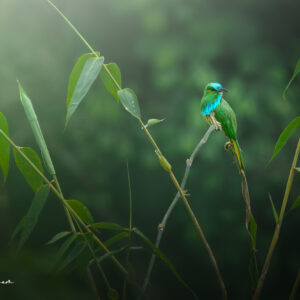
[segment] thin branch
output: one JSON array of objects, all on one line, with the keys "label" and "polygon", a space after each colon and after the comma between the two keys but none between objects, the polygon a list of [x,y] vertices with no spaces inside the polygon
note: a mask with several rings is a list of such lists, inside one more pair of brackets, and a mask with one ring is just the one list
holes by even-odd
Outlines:
[{"label": "thin branch", "polygon": [[[205,134],[193,151],[189,159],[187,159],[185,172],[181,183],[181,189],[184,190],[190,171],[193,162],[196,155],[200,149],[207,141],[210,135],[213,131],[217,129],[215,125],[211,125],[213,126],[210,126]],[[159,248],[163,233],[169,217],[177,203],[180,197],[180,195],[178,191],[166,212],[161,222],[158,226],[158,230],[155,244],[156,248]],[[150,278],[156,258],[156,254],[152,254],[148,267],[145,279],[142,288],[144,293],[149,283]]]},{"label": "thin branch", "polygon": [[[104,244],[89,228],[82,220],[78,215],[67,202],[64,198],[54,186],[48,179],[36,166],[20,149],[20,147],[15,144],[0,128],[0,133],[10,144],[26,161],[32,168],[44,181],[58,198],[62,201],[63,206],[66,207],[69,212],[78,220],[80,224],[82,224],[86,231],[92,233],[94,239],[108,254],[109,250]],[[122,265],[116,258],[113,254],[111,257],[112,259],[122,272],[123,272],[127,277],[128,273],[126,270]]]},{"label": "thin branch", "polygon": [[87,273],[88,277],[91,287],[91,288],[93,291],[97,300],[100,300],[100,296],[97,289],[92,273],[89,265],[87,265]]},{"label": "thin branch", "polygon": [[293,285],[292,291],[290,296],[289,299],[290,300],[294,300],[300,283],[300,267],[297,274],[297,276]]},{"label": "thin branch", "polygon": [[[68,220],[72,231],[74,235],[76,233],[76,229],[74,225],[74,223],[70,214],[70,213],[64,205],[64,209]],[[60,185],[57,178],[56,174],[53,174],[53,178],[56,185],[58,191],[61,195],[64,198]]]},{"label": "thin branch", "polygon": [[258,300],[264,283],[265,278],[269,268],[270,262],[278,240],[282,224],[287,203],[290,193],[293,181],[293,179],[298,158],[300,150],[300,139],[299,139],[289,174],[288,180],[286,186],[285,192],[282,203],[278,222],[276,225],[273,235],[271,243],[269,247],[267,255],[264,264],[257,286],[252,299],[254,300]]}]

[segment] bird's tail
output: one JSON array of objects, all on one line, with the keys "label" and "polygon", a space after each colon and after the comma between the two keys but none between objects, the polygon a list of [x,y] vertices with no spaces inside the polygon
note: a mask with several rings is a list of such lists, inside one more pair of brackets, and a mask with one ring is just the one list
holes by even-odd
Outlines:
[{"label": "bird's tail", "polygon": [[233,145],[237,158],[239,166],[241,170],[244,170],[244,164],[242,155],[241,150],[241,149],[237,140],[231,139],[231,141]]}]

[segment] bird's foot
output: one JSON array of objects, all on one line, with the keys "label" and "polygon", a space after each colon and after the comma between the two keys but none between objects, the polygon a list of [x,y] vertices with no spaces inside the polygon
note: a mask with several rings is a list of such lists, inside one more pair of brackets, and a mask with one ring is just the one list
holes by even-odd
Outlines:
[{"label": "bird's foot", "polygon": [[229,141],[225,143],[224,148],[227,152],[228,151],[233,152],[233,146],[231,142]]}]

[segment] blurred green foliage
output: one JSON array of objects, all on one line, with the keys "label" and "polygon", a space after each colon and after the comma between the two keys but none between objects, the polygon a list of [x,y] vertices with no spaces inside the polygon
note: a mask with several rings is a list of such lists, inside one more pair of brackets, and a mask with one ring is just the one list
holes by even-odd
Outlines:
[{"label": "blurred green foliage", "polygon": [[[178,179],[182,176],[186,160],[208,127],[200,115],[200,101],[205,83],[217,80],[231,91],[227,98],[237,114],[239,141],[244,154],[253,210],[258,226],[258,261],[262,264],[274,225],[272,209],[267,196],[270,191],[275,207],[279,207],[296,142],[295,136],[267,168],[265,168],[279,134],[288,123],[299,114],[299,78],[290,86],[285,103],[280,97],[300,56],[298,0],[249,1],[147,0],[112,1],[72,0],[57,4],[91,44],[105,57],[105,62],[116,62],[121,69],[123,86],[133,88],[137,94],[144,119],[157,118],[167,120],[150,129],[173,168]],[[89,207],[96,221],[112,221],[127,226],[129,205],[126,166],[128,159],[131,172],[134,207],[133,223],[154,240],[157,227],[175,192],[136,120],[130,117],[97,80],[75,114],[64,133],[68,79],[77,58],[88,50],[46,1],[30,0],[22,2],[15,0],[0,0],[0,89],[1,109],[8,121],[11,135],[17,144],[37,148],[19,100],[16,78],[22,82],[33,103],[65,195],[68,199],[79,199]],[[214,250],[229,289],[230,299],[246,299],[250,291],[247,268],[249,251],[246,231],[244,227],[244,205],[240,189],[240,179],[231,157],[222,149],[226,139],[221,133],[215,133],[201,150],[193,166],[188,184],[191,204]],[[11,164],[6,185],[0,189],[1,280],[11,279],[17,283],[5,290],[1,285],[0,293],[11,293],[11,299],[49,299],[58,298],[87,299],[92,295],[83,274],[74,272],[71,279],[66,276],[52,277],[49,266],[56,248],[43,246],[56,232],[66,230],[67,224],[61,205],[53,196],[49,198],[33,235],[22,255],[16,259],[14,253],[15,243],[8,242],[15,226],[28,209],[33,196],[14,164]],[[217,299],[219,295],[215,275],[183,205],[180,203],[171,217],[162,242],[162,248],[185,280],[204,298]],[[286,299],[300,264],[300,248],[295,241],[299,233],[299,211],[295,210],[288,215],[275,253],[262,298]],[[150,298],[165,299],[187,299],[189,293],[181,287],[166,267],[158,262],[151,277]],[[138,278],[143,278],[150,255],[136,254],[132,259]],[[105,267],[116,282],[115,287],[121,282],[114,268],[108,263]],[[291,201],[299,194],[299,175],[296,175]]]}]

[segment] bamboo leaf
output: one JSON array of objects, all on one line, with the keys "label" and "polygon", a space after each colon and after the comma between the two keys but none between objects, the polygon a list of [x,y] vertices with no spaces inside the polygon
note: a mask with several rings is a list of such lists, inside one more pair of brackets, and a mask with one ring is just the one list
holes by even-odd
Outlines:
[{"label": "bamboo leaf", "polygon": [[292,76],[285,89],[283,93],[283,99],[286,100],[286,95],[287,91],[290,86],[292,82],[295,78],[300,72],[300,58],[297,63]]},{"label": "bamboo leaf", "polygon": [[298,117],[297,117],[287,125],[287,126],[280,135],[277,141],[274,149],[273,154],[269,162],[270,163],[273,159],[285,145],[289,139],[296,131],[299,128],[300,124],[300,116]]},{"label": "bamboo leaf", "polygon": [[97,262],[101,263],[104,260],[111,257],[112,256],[121,252],[128,248],[129,247],[125,246],[118,249],[114,250],[111,250],[103,255],[99,257],[97,257]]},{"label": "bamboo leaf", "polygon": [[92,224],[94,221],[92,216],[90,212],[86,206],[79,201],[77,200],[66,200],[67,202],[71,207],[77,214],[82,220],[83,221],[88,224]]},{"label": "bamboo leaf", "polygon": [[128,229],[119,225],[115,223],[109,222],[100,222],[92,224],[89,226],[92,227],[94,229],[103,229],[118,230],[122,231],[127,230],[128,230]]},{"label": "bamboo leaf", "polygon": [[132,89],[126,88],[125,89],[119,90],[118,93],[119,98],[121,103],[128,112],[136,118],[139,119],[141,119],[141,115],[138,101],[137,97]]},{"label": "bamboo leaf", "polygon": [[[66,126],[76,109],[88,92],[90,88],[98,76],[104,61],[104,57],[96,57],[94,53],[89,53],[81,56],[77,61],[72,71],[69,79],[68,90],[67,103],[67,107]],[[101,55],[98,51],[96,55]]]},{"label": "bamboo leaf", "polygon": [[40,214],[46,202],[49,192],[49,186],[47,185],[42,185],[37,191],[32,202],[28,212],[26,216],[22,230],[21,236],[18,249],[20,250],[29,237],[37,223]]},{"label": "bamboo leaf", "polygon": [[54,243],[59,240],[65,237],[71,233],[72,232],[66,231],[64,232],[57,233],[48,243],[47,241],[46,245],[48,245]]},{"label": "bamboo leaf", "polygon": [[[109,258],[113,255],[117,254],[127,249],[130,249],[132,251],[139,251],[144,249],[144,248],[139,246],[131,247],[125,246],[120,248],[119,248],[115,250],[110,250],[112,251],[107,252],[101,256],[97,257],[97,260],[99,263],[104,261],[105,259]],[[94,262],[96,260],[92,259],[89,263],[90,264]],[[101,248],[97,248],[102,251],[104,250]]]},{"label": "bamboo leaf", "polygon": [[251,213],[249,224],[250,233],[252,237],[253,248],[255,249],[256,245],[256,238],[257,230],[257,226],[256,222],[254,218]]},{"label": "bamboo leaf", "polygon": [[[121,73],[119,68],[117,64],[115,63],[110,63],[105,65],[108,70],[115,80],[116,81],[113,80],[105,69],[106,68],[102,68],[100,74],[102,81],[106,89],[115,97],[117,101],[119,101],[118,92],[119,88],[121,88],[122,81],[121,78]],[[119,87],[115,84],[117,83],[119,86]]]},{"label": "bamboo leaf", "polygon": [[271,204],[273,212],[273,214],[275,219],[276,225],[278,222],[278,215],[275,207],[270,193],[269,192],[269,197]]},{"label": "bamboo leaf", "polygon": [[79,235],[80,234],[74,234],[72,235],[66,240],[65,241],[61,246],[57,252],[56,257],[56,261],[58,262],[63,256],[68,249],[75,240]]},{"label": "bamboo leaf", "polygon": [[23,216],[21,220],[20,220],[13,233],[11,237],[11,239],[12,241],[15,237],[21,230],[23,228],[26,217],[26,216],[27,215]]},{"label": "bamboo leaf", "polygon": [[108,247],[112,245],[125,238],[126,237],[128,237],[129,233],[127,232],[122,232],[120,233],[119,233],[115,235],[107,240],[106,240],[104,244]]},{"label": "bamboo leaf", "polygon": [[139,229],[135,228],[133,228],[133,232],[134,232],[146,242],[152,249],[156,256],[157,256],[168,266],[171,271],[183,286],[185,286],[191,293],[194,297],[196,299],[198,299],[195,293],[194,292],[182,278],[178,273],[173,265],[163,252],[154,245]]},{"label": "bamboo leaf", "polygon": [[63,261],[58,269],[58,272],[62,271],[65,268],[75,259],[78,257],[85,248],[86,247],[86,243],[85,243],[79,242],[81,243],[77,243],[67,256]]},{"label": "bamboo leaf", "polygon": [[300,167],[295,167],[295,169],[294,167],[295,171],[300,172]]},{"label": "bamboo leaf", "polygon": [[292,206],[291,205],[290,211],[295,209],[296,207],[300,206],[300,194],[296,199]]},{"label": "bamboo leaf", "polygon": [[25,113],[29,122],[35,137],[37,143],[40,149],[43,158],[48,170],[51,175],[55,175],[55,170],[45,141],[42,132],[36,115],[31,101],[29,97],[27,95],[20,83],[18,82],[20,94],[20,98],[25,111]]},{"label": "bamboo leaf", "polygon": [[[6,181],[7,176],[9,167],[10,150],[10,146],[7,140],[1,135],[0,136],[0,166],[2,170],[3,174],[4,181]],[[7,121],[4,115],[0,112],[0,130],[2,130],[8,137],[9,135],[9,131]]]},{"label": "bamboo leaf", "polygon": [[164,121],[166,119],[150,119],[146,122],[148,123],[144,126],[147,127],[153,126],[160,123]]},{"label": "bamboo leaf", "polygon": [[[34,191],[36,192],[41,185],[43,184],[43,180],[30,165],[14,148],[13,150],[14,156],[16,164],[19,169],[27,182]],[[43,169],[41,161],[37,153],[32,149],[28,147],[22,147],[20,149],[43,174]]]}]

